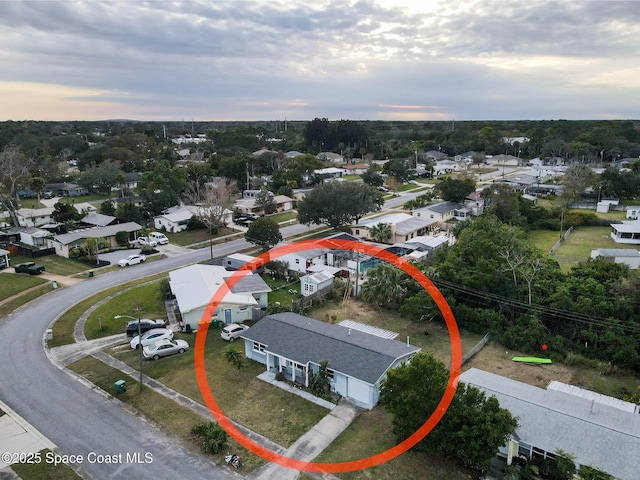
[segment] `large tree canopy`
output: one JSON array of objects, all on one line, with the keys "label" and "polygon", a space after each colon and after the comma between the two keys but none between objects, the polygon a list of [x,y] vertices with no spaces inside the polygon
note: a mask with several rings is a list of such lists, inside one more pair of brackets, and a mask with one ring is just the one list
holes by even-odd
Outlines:
[{"label": "large tree canopy", "polygon": [[245,239],[249,242],[259,246],[265,251],[279,243],[282,239],[278,224],[273,219],[262,217],[251,223],[245,235]]},{"label": "large tree canopy", "polygon": [[383,203],[382,194],[372,187],[366,184],[351,182],[331,182],[315,187],[298,205],[298,216],[301,223],[325,224],[335,229],[341,226],[357,222],[367,213],[380,210]]},{"label": "large tree canopy", "polygon": [[440,196],[444,201],[458,202],[462,201],[471,193],[475,190],[475,180],[471,178],[453,179],[448,177],[444,179],[434,187],[435,194]]},{"label": "large tree canopy", "polygon": [[[517,421],[508,410],[501,408],[495,397],[487,398],[483,392],[472,386],[460,383],[451,404],[440,422],[425,438],[413,448],[418,451],[428,451],[454,459],[471,471],[474,476],[479,476],[489,471],[491,459],[497,454],[499,447],[504,445],[517,426]],[[447,384],[448,372],[443,363],[437,360],[430,354],[420,353],[413,357],[409,364],[405,364],[389,371],[381,387],[381,404],[393,414],[393,431],[398,441],[404,440],[422,426],[435,409],[443,394]]]}]

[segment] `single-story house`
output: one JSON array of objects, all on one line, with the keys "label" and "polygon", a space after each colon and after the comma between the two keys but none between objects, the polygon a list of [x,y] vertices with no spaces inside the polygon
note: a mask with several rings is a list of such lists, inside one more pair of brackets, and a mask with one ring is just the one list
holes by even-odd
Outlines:
[{"label": "single-story house", "polygon": [[67,196],[71,197],[76,196],[87,195],[88,193],[87,188],[78,185],[74,183],[68,183],[65,182],[61,183],[52,183],[46,185],[46,189],[53,191],[55,195],[60,196]]},{"label": "single-story house", "polygon": [[20,242],[28,245],[36,247],[47,248],[47,239],[51,238],[53,235],[48,231],[34,227],[26,227],[21,229],[19,233],[20,237]]},{"label": "single-story house", "polygon": [[448,158],[447,154],[442,152],[433,150],[428,150],[430,151],[425,152],[424,156],[428,159],[432,159],[436,161],[439,161],[444,160]]},{"label": "single-story house", "polygon": [[350,229],[352,234],[365,240],[371,240],[371,236],[370,231],[372,227],[381,223],[386,223],[390,225],[392,231],[392,235],[388,243],[392,244],[401,242],[405,242],[414,237],[423,235],[427,233],[437,226],[437,221],[429,219],[421,218],[404,213],[395,213],[372,218],[368,218],[361,220],[359,224],[351,225]]},{"label": "single-story house", "polygon": [[[202,211],[208,208],[194,205],[178,205],[169,208],[159,215],[154,218],[154,227],[159,230],[163,229],[169,232],[175,233],[183,231],[187,229],[187,224],[192,217],[199,215]],[[224,214],[221,221],[226,225],[232,223],[233,212],[228,209],[224,209]],[[222,207],[210,207],[214,209]]]},{"label": "single-story house", "polygon": [[[234,209],[244,214],[249,213],[264,214],[263,210],[260,206],[256,205],[256,201],[255,197],[248,197],[236,200],[234,204]],[[292,210],[294,205],[294,200],[287,196],[283,195],[273,195],[273,201],[276,207],[276,212],[280,212]]]},{"label": "single-story house", "polygon": [[289,151],[284,153],[285,158],[294,158],[296,157],[306,155],[303,153],[298,151],[292,150],[294,151]]},{"label": "single-story house", "polygon": [[49,248],[54,248],[57,255],[68,258],[70,250],[81,247],[85,243],[88,238],[104,238],[109,245],[113,247],[119,246],[115,238],[117,232],[123,231],[127,232],[129,236],[129,240],[135,240],[137,232],[143,228],[135,222],[125,222],[127,223],[109,225],[104,227],[98,227],[79,229],[63,234],[56,235],[47,241]]},{"label": "single-story house", "polygon": [[454,161],[448,160],[443,160],[437,162],[433,165],[432,170],[434,176],[444,174],[461,171],[460,163]]},{"label": "single-story house", "polygon": [[606,249],[603,248],[599,249],[593,249],[591,252],[591,258],[595,259],[596,258],[601,257],[612,263],[620,263],[628,265],[630,269],[636,269],[640,268],[640,251],[632,249]]},{"label": "single-story house", "polygon": [[454,202],[441,202],[432,204],[426,206],[412,211],[412,215],[419,218],[440,222],[445,222],[452,219],[463,220],[469,218],[472,212],[470,208],[462,204]]},{"label": "single-story house", "polygon": [[87,225],[103,227],[117,222],[117,218],[113,216],[101,214],[94,211],[89,213],[81,219],[81,223],[87,224]]},{"label": "single-story house", "polygon": [[9,251],[2,249],[0,249],[0,270],[7,268],[9,265]]},{"label": "single-story house", "polygon": [[329,272],[321,271],[316,273],[312,273],[305,275],[300,278],[300,293],[304,296],[308,296],[329,287],[333,285],[334,276]]},{"label": "single-story house", "polygon": [[125,181],[124,184],[115,185],[111,189],[112,191],[131,190],[137,188],[138,184],[142,179],[142,174],[138,172],[127,172],[124,177]]},{"label": "single-story house", "polygon": [[490,165],[503,166],[518,166],[520,163],[520,158],[512,155],[499,154],[491,157],[487,156],[486,163]]},{"label": "single-story house", "polygon": [[473,157],[478,153],[474,151],[469,151],[464,153],[456,155],[455,154],[454,160],[457,162],[473,163]]},{"label": "single-story house", "polygon": [[343,177],[347,173],[344,168],[328,167],[327,168],[317,169],[312,172],[323,180],[339,178]]},{"label": "single-story house", "polygon": [[[219,288],[234,272],[228,271],[222,266],[195,264],[169,272],[171,291],[175,297],[185,328],[188,324],[193,331],[197,329],[207,306]],[[241,322],[254,319],[254,309],[261,310],[266,308],[268,304],[268,293],[271,289],[258,274],[249,273],[233,286],[223,299],[214,313],[208,321],[221,322],[225,324]]]},{"label": "single-story house", "polygon": [[332,163],[343,163],[345,158],[341,155],[333,152],[321,152],[315,157],[321,160],[328,161]]},{"label": "single-story house", "polygon": [[245,342],[245,356],[266,366],[267,371],[282,372],[288,379],[308,386],[311,376],[318,371],[321,362],[328,361],[328,368],[331,390],[351,402],[371,410],[379,401],[380,385],[389,370],[409,361],[421,349],[406,343],[400,342],[336,324],[331,324],[289,312],[264,317],[241,335]]},{"label": "single-story house", "polygon": [[626,218],[629,218],[634,220],[638,220],[640,217],[640,206],[627,206],[626,209]]},{"label": "single-story house", "polygon": [[359,163],[361,164],[346,165],[342,168],[347,172],[344,174],[351,175],[361,175],[367,172],[369,168],[369,165],[364,163]]},{"label": "single-story house", "polygon": [[523,455],[530,458],[554,458],[559,449],[573,456],[576,466],[584,465],[593,467],[622,480],[636,480],[639,472],[638,453],[640,449],[640,416],[635,405],[609,397],[568,385],[551,385],[545,389],[530,385],[478,369],[472,368],[461,374],[460,381],[479,388],[489,396],[495,396],[502,408],[506,408],[514,416],[518,417],[518,426],[514,435],[500,451],[499,455],[510,465],[514,456]]},{"label": "single-story house", "polygon": [[610,224],[612,228],[611,236],[616,243],[635,244],[640,244],[640,220],[634,220],[630,221],[624,221],[619,224]]}]

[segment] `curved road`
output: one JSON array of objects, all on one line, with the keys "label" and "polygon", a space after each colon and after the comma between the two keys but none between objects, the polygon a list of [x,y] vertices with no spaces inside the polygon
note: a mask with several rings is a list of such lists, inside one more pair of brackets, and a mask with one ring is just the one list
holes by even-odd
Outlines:
[{"label": "curved road", "polygon": [[[118,400],[105,398],[50,362],[43,349],[43,334],[52,321],[71,306],[94,293],[135,279],[208,259],[210,254],[208,247],[181,255],[122,269],[54,291],[16,311],[0,322],[0,398],[8,405],[54,443],[66,455],[81,455],[84,461],[79,467],[85,476],[100,479],[152,478],[156,479],[203,478],[218,480],[231,478],[229,473],[219,469],[208,459],[184,450],[176,439],[160,431],[124,408]],[[214,246],[214,256],[225,255],[247,247],[247,243],[242,239]],[[90,452],[102,455],[122,454],[123,462],[115,464],[87,462]],[[283,235],[293,235],[308,230],[303,224],[282,228]],[[128,455],[138,454],[143,462],[146,454],[150,454],[151,463],[125,462]]]},{"label": "curved road", "polygon": [[[84,476],[99,479],[151,478],[155,479],[200,478],[219,480],[231,478],[231,474],[217,468],[208,458],[186,451],[175,438],[160,431],[123,407],[118,400],[104,397],[50,362],[43,348],[43,334],[54,319],[74,304],[99,291],[139,278],[208,259],[210,255],[208,247],[185,254],[114,271],[68,287],[55,290],[10,314],[0,322],[0,398],[59,448],[64,455],[80,455],[85,461],[79,466]],[[214,246],[214,256],[222,256],[250,246],[241,239]],[[122,454],[122,463],[88,463],[89,453],[114,456]],[[293,225],[281,229],[284,237],[309,231],[305,225]],[[143,463],[127,462],[127,455],[137,455]],[[403,202],[417,195],[405,195]],[[144,463],[146,458],[151,458],[151,463]]]}]

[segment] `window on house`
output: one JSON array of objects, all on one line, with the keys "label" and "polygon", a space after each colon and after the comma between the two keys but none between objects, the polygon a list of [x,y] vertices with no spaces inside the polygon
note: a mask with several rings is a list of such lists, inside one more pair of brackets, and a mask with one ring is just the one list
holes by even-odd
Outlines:
[{"label": "window on house", "polygon": [[253,351],[264,353],[267,346],[258,342],[253,342]]},{"label": "window on house", "polygon": [[300,264],[300,259],[296,259],[296,263],[295,261],[296,264]]},{"label": "window on house", "polygon": [[242,306],[238,308],[240,309],[238,310],[242,311],[246,311],[248,307],[246,306]]},{"label": "window on house", "polygon": [[359,229],[356,229],[355,232],[356,235],[359,235],[360,233]]},{"label": "window on house", "polygon": [[330,381],[333,381],[335,376],[335,372],[333,370],[329,369],[327,369],[327,375]]}]

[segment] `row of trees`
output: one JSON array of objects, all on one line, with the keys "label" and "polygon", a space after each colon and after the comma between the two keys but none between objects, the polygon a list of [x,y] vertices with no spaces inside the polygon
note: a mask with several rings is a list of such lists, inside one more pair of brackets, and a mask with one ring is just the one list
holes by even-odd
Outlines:
[{"label": "row of trees", "polygon": [[[562,360],[570,351],[618,367],[637,370],[640,366],[640,276],[625,265],[610,263],[597,259],[578,264],[567,273],[562,272],[557,262],[525,240],[522,228],[503,223],[494,216],[487,215],[465,224],[459,233],[456,245],[439,251],[429,267],[422,267],[447,298],[461,327],[480,333],[491,332],[494,338],[509,348],[536,354],[544,343],[549,346],[548,354]],[[415,281],[392,266],[382,264],[368,271],[368,279],[362,288],[363,298],[389,308],[399,308],[402,314],[417,321],[422,318],[439,317],[439,311],[427,293],[420,289]]]}]

